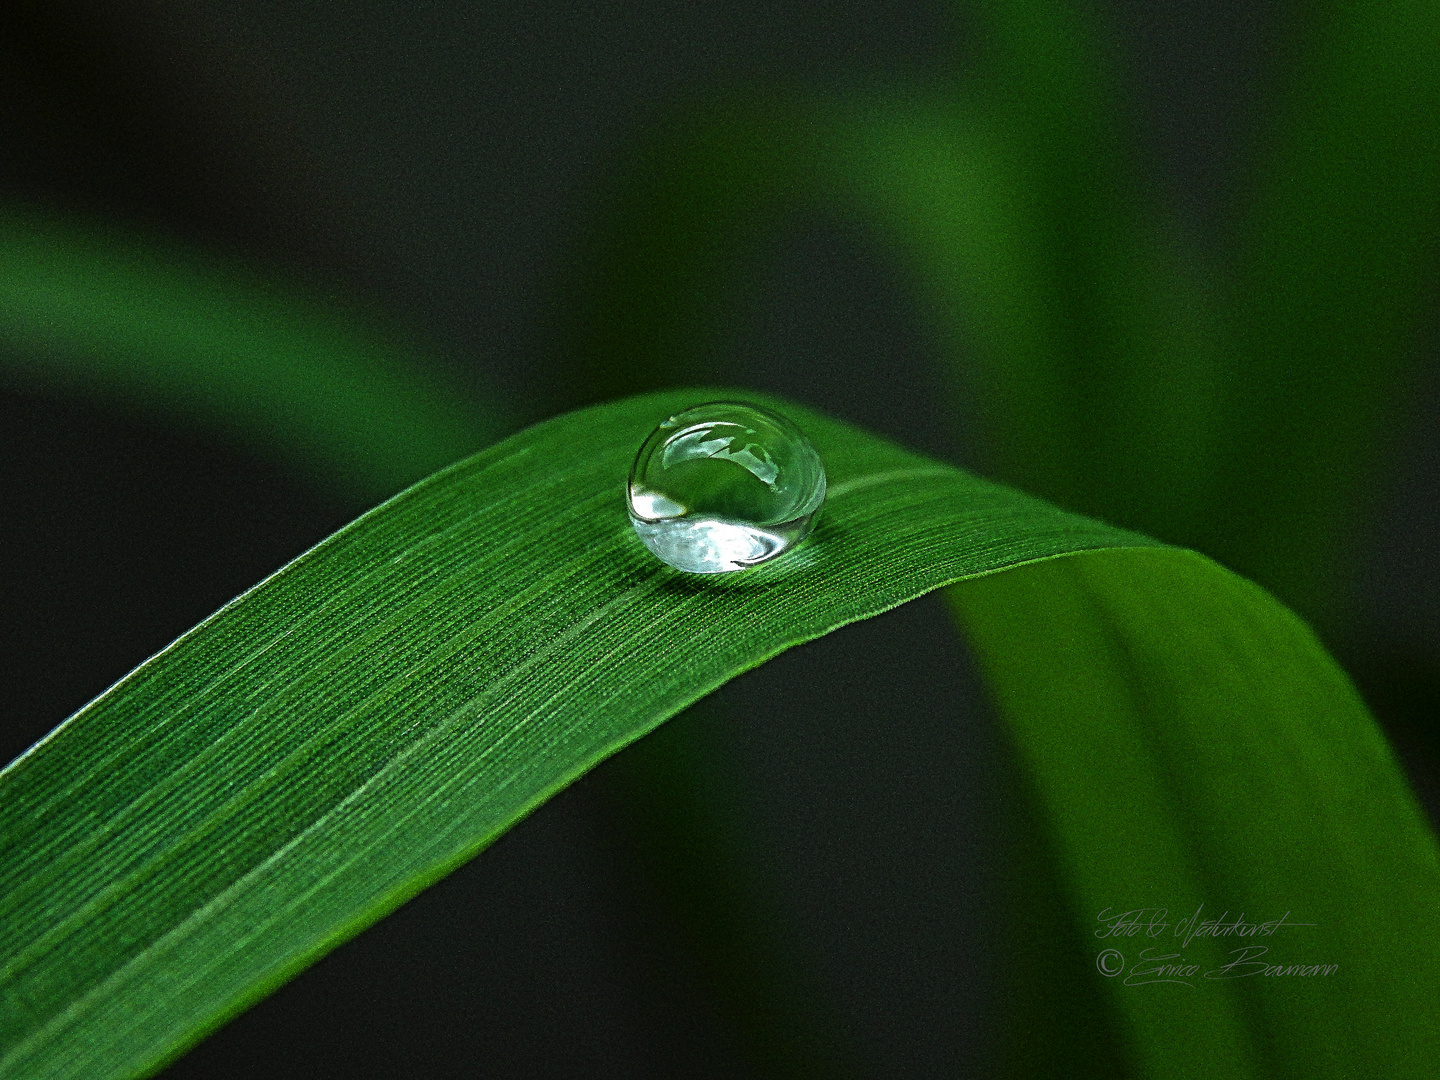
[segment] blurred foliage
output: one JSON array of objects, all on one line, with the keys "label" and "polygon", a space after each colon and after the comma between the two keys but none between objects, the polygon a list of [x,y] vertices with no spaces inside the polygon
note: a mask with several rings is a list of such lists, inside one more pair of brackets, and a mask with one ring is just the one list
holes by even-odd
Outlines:
[{"label": "blurred foliage", "polygon": [[368,501],[383,498],[462,456],[493,442],[502,429],[496,414],[467,398],[423,354],[358,318],[305,298],[301,289],[126,229],[88,227],[10,210],[0,220],[0,340],[6,347],[0,377],[12,385],[94,395],[141,409],[159,409],[205,423],[282,456],[344,493]]},{"label": "blurred foliage", "polygon": [[1347,598],[1336,584],[1397,398],[1418,368],[1440,207],[1440,10],[1405,0],[1363,6],[1319,2],[1296,14],[1281,81],[1287,89],[1254,141],[1221,258],[1200,259],[1142,179],[1098,23],[1088,5],[1042,0],[992,0],[981,4],[982,60],[962,85],[909,87],[839,98],[784,86],[683,107],[625,155],[573,286],[571,339],[589,397],[665,383],[691,368],[742,286],[735,273],[791,213],[816,207],[872,228],[909,270],[957,389],[955,408],[972,413],[987,467],[999,478],[1061,504],[1207,552],[1265,585],[1337,635]]}]

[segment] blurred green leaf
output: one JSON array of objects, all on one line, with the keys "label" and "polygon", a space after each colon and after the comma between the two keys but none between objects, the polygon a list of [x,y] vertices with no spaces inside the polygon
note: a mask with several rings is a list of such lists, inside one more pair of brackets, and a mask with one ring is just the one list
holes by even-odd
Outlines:
[{"label": "blurred green leaf", "polygon": [[[1097,897],[1119,904],[1293,905],[1294,919],[1319,921],[1315,962],[1334,962],[1366,998],[1331,1018],[1338,996],[1307,984],[1300,1027],[1275,1020],[1272,998],[1223,982],[1191,989],[1164,1020],[1157,998],[1120,999],[1140,1062],[1153,1061],[1158,1031],[1187,1030],[1184,1050],[1155,1075],[1248,1075],[1304,1031],[1331,1076],[1360,1062],[1386,1076],[1417,1075],[1406,1063],[1434,1058],[1427,1010],[1440,981],[1405,933],[1433,927],[1440,874],[1434,848],[1384,746],[1344,678],[1294,616],[1208,560],[1059,510],[784,403],[822,453],[833,487],[815,536],[790,556],[731,577],[692,578],[655,563],[631,532],[621,501],[629,458],[654,423],[682,407],[735,391],[668,391],[574,413],[527,430],[395,497],[245,594],[103,695],[0,774],[0,1076],[119,1077],[152,1068],[465,859],[585,770],[731,677],[789,647],[953,581],[975,578],[956,593],[1035,763],[1036,782],[1065,818],[1054,825],[1078,919]],[[1393,917],[1394,937],[1376,937],[1362,919]]]},{"label": "blurred green leaf", "polygon": [[1214,345],[1205,286],[1160,228],[1111,190],[1100,209],[1082,210],[1083,192],[1106,186],[1095,176],[1082,184],[1037,164],[1029,144],[1043,135],[1005,118],[1006,110],[931,87],[845,98],[774,89],[733,94],[684,109],[648,133],[621,162],[585,239],[565,308],[581,398],[598,399],[615,387],[632,393],[695,377],[696,368],[724,375],[716,349],[756,266],[785,225],[805,215],[828,215],[870,231],[912,280],[929,335],[955,388],[953,406],[978,437],[978,454],[987,471],[1052,501],[1172,539],[1192,533],[1212,461]]},{"label": "blurred green leaf", "polygon": [[1220,403],[1219,459],[1211,502],[1217,511],[1194,543],[1269,587],[1327,629],[1342,626],[1352,583],[1341,571],[1357,552],[1356,520],[1368,507],[1370,480],[1424,354],[1425,329],[1433,317],[1440,215],[1440,7],[1422,0],[1381,0],[1364,4],[1325,2],[1302,5],[1293,13],[1282,68],[1282,93],[1257,129],[1254,159],[1234,223],[1235,269],[1227,281],[1222,312],[1227,338],[1225,393]]},{"label": "blurred green leaf", "polygon": [[609,384],[635,391],[693,377],[696,360],[714,358],[716,336],[752,268],[783,225],[801,214],[828,214],[876,232],[911,275],[940,358],[958,379],[956,398],[986,470],[1045,499],[1214,554],[1337,630],[1346,604],[1341,577],[1367,497],[1367,483],[1418,365],[1440,225],[1440,10],[1418,0],[1306,5],[1289,13],[1278,100],[1257,127],[1239,199],[1219,250],[1202,263],[1143,182],[1096,13],[1058,0],[987,0],[975,7],[980,46],[974,73],[953,83],[838,95],[772,87],[685,105],[647,134],[621,164],[578,265],[571,345],[588,366],[590,398]]},{"label": "blurred green leaf", "polygon": [[[1107,947],[1123,953],[1124,969],[1102,982],[1133,1074],[1151,1078],[1429,1076],[1440,1049],[1432,1008],[1440,985],[1440,959],[1428,944],[1440,923],[1440,869],[1434,839],[1397,771],[1390,750],[1348,681],[1300,620],[1254,585],[1192,554],[1158,550],[1046,562],[951,588],[949,596],[970,635],[1020,757],[1077,936],[1095,961]],[[1099,939],[1101,913],[1164,909],[1165,931]],[[1258,924],[1277,919],[1304,925],[1266,935],[1186,936],[1185,918]],[[1162,964],[1196,965],[1185,985],[1144,982]],[[1267,968],[1338,964],[1327,978],[1274,974]],[[1043,980],[1055,961],[1038,957],[1014,977]]]},{"label": "blurred green leaf", "polygon": [[363,326],[357,319],[296,298],[298,290],[184,247],[110,226],[57,222],[7,209],[0,218],[0,376],[14,385],[55,388],[199,420],[318,473],[331,485],[361,498],[379,499],[499,437],[503,427],[414,349]]}]

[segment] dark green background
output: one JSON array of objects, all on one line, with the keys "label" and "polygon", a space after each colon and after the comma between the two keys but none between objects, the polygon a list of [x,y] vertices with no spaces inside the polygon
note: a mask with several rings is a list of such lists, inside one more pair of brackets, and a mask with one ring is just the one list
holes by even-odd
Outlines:
[{"label": "dark green background", "polygon": [[[628,138],[671,102],[715,88],[777,79],[830,88],[945,76],[967,61],[966,20],[945,3],[512,4],[173,0],[108,8],[20,0],[0,12],[0,191],[12,202],[133,220],[257,264],[296,272],[324,296],[386,312],[481,395],[501,401],[514,428],[568,406],[553,290],[590,199]],[[995,772],[1005,768],[973,670],[934,598],[811,644],[726,687],[713,720],[734,743],[734,780],[751,792],[752,827],[765,839],[783,925],[861,1076],[983,1076],[993,917]],[[602,769],[551,803],[473,863],[329,958],[171,1068],[176,1076],[750,1076],[642,876]],[[3,706],[0,751],[9,757],[212,609],[362,510],[314,487],[263,451],[151,418],[5,387],[0,393]],[[795,221],[753,268],[753,293],[720,346],[726,381],[786,394],[931,453],[965,464],[974,452],[943,407],[942,383],[903,278],[865,234],[819,218]],[[1127,0],[1105,7],[1153,185],[1206,251],[1219,245],[1245,142],[1265,116],[1284,5],[1228,2],[1150,4]],[[1359,582],[1365,631],[1343,656],[1400,745],[1433,812],[1436,764],[1424,731],[1440,664],[1440,421],[1434,360],[1395,439]],[[866,755],[862,735],[878,725],[891,731],[887,761]]]}]

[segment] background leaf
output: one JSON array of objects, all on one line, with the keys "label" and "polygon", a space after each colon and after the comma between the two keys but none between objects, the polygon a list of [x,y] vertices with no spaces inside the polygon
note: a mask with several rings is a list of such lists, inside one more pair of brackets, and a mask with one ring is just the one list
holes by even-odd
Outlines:
[{"label": "background leaf", "polygon": [[1350,568],[1360,554],[1358,522],[1374,510],[1369,485],[1402,415],[1397,406],[1414,387],[1433,317],[1434,273],[1440,222],[1440,10],[1416,0],[1385,0],[1362,6],[1322,1],[1297,8],[1287,36],[1280,92],[1253,139],[1251,169],[1237,201],[1230,236],[1232,264],[1218,314],[1224,324],[1226,353],[1212,513],[1195,543],[1218,559],[1263,583],[1335,637],[1344,636],[1354,615]]},{"label": "background leaf", "polygon": [[500,423],[416,350],[329,309],[298,298],[299,289],[131,230],[56,221],[10,209],[0,215],[0,340],[6,344],[0,377],[13,385],[55,388],[193,418],[306,466],[347,495],[377,500],[499,437]]},{"label": "background leaf", "polygon": [[[1352,687],[1296,616],[1235,575],[1200,573],[1169,552],[1134,552],[1122,558],[1059,560],[967,583],[948,592],[976,646],[1042,813],[1041,833],[1056,860],[1076,932],[1092,956],[1111,946],[1125,954],[1125,971],[1104,982],[1136,1075],[1151,1077],[1425,1075],[1440,1044],[1427,1006],[1440,982],[1440,962],[1419,943],[1440,921],[1440,870],[1433,837],[1396,772],[1391,753]],[[1198,918],[1256,923],[1283,918],[1306,926],[1267,936],[1183,937],[1182,921]],[[1100,913],[1163,909],[1164,933],[1097,940]],[[1198,965],[1187,986],[1144,984],[1146,946],[1166,963]],[[1297,978],[1271,974],[1269,966],[1341,964],[1331,978]],[[1221,992],[1204,977],[1239,959],[1244,973]],[[1048,961],[1042,957],[1019,978],[1044,980]]]}]

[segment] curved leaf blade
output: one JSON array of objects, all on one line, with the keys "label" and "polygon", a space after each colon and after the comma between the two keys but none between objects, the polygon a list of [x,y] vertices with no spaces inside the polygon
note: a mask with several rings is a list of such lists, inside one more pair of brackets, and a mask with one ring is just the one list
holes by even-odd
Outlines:
[{"label": "curved leaf blade", "polygon": [[[1397,781],[1393,756],[1355,691],[1303,622],[1254,585],[1188,553],[1155,549],[1116,559],[1057,559],[954,587],[948,595],[971,637],[1029,780],[1070,907],[1067,915],[1093,961],[1110,948],[1126,958],[1114,978],[1091,977],[1124,1029],[1122,1043],[1136,1075],[1150,1077],[1427,1076],[1440,1050],[1433,1012],[1440,960],[1429,945],[1440,922],[1440,872],[1434,841],[1409,792]],[[1110,923],[1096,917],[1144,909],[1135,932],[1102,937]],[[1279,919],[1293,925],[1263,933],[1242,929]],[[1164,966],[1196,967],[1171,983]],[[1241,925],[1207,936],[1205,921]],[[1331,964],[1339,969],[1324,976],[1309,969]]]},{"label": "curved leaf blade", "polygon": [[833,483],[823,522],[805,549],[734,578],[693,580],[655,562],[632,535],[621,499],[631,454],[653,425],[682,406],[725,395],[690,391],[661,394],[575,413],[528,430],[394,498],[271,577],[133,673],[11,765],[0,779],[0,956],[4,1001],[0,1076],[111,1076],[151,1066],[456,865],[583,771],[729,678],[786,648],[960,578],[1076,550],[1152,543],[963,474],[812,414],[791,408],[823,454]]},{"label": "curved leaf blade", "polygon": [[[1022,580],[1069,552],[1114,565],[1088,579],[1114,607],[1145,597],[1182,622],[1196,611],[1169,580],[1212,594],[1234,579],[1210,561],[1064,512],[795,407],[786,407],[825,456],[833,492],[813,540],[789,557],[733,577],[692,579],[654,563],[632,535],[620,500],[630,455],[654,423],[683,406],[734,392],[672,391],[577,412],[528,430],[423,482],[362,518],[237,600],[102,696],[0,775],[0,1076],[111,1077],[149,1070],[479,849],[574,777],[726,680],[790,646],[959,579]],[[1258,724],[1295,728],[1294,751],[1253,764],[1267,784],[1278,770],[1304,795],[1295,805],[1354,815],[1371,861],[1341,878],[1337,912],[1408,897],[1423,920],[1440,894],[1435,850],[1385,750],[1339,672],[1302,628],[1303,665],[1261,639],[1216,633],[1204,621],[1190,630],[1224,661],[1304,685],[1316,714],[1257,715]],[[1244,800],[1173,809],[1163,802],[1133,807],[1145,828],[1183,833],[1172,847],[1151,847],[1153,875],[1214,901],[1211,864],[1257,820]],[[1264,1053],[1248,999],[1226,987],[1204,1015],[1224,1023],[1193,1036],[1189,1057],[1244,1075]],[[980,630],[1010,659],[1044,656],[1045,637],[1085,632],[1048,594],[1017,612],[979,604]],[[1312,751],[1336,731],[1340,746],[1369,745],[1363,784],[1377,799],[1331,801]],[[1157,650],[1163,668],[1203,687],[1211,672],[1178,641],[1139,628],[1118,633],[1124,649]],[[1076,745],[1063,734],[1051,741],[1063,774],[1047,797],[1093,811]],[[1028,671],[1049,692],[1090,676],[1094,656],[1060,654]],[[1332,833],[1301,828],[1284,836],[1292,866],[1314,868]],[[1358,933],[1341,945],[1373,950],[1377,966],[1404,956],[1404,944]],[[1243,716],[1248,700],[1227,691],[1178,726],[1227,710]],[[1279,605],[1246,584],[1237,603],[1255,619]],[[1144,694],[1152,684],[1122,670],[1107,692]],[[1168,709],[1147,712],[1157,744],[1174,735]],[[1389,996],[1387,1019],[1423,1017],[1423,1006]],[[1097,706],[1096,729],[1117,731],[1134,717]],[[1131,1014],[1145,1062],[1154,1043],[1144,1011]],[[1137,853],[1121,841],[1105,853],[1119,874]],[[1043,736],[1048,729],[1045,701],[1023,720]],[[1241,875],[1245,902],[1274,883]],[[1440,985],[1421,965],[1414,989]],[[1312,872],[1294,879],[1307,896],[1317,887]],[[1029,618],[1036,633],[1004,636]]]}]

